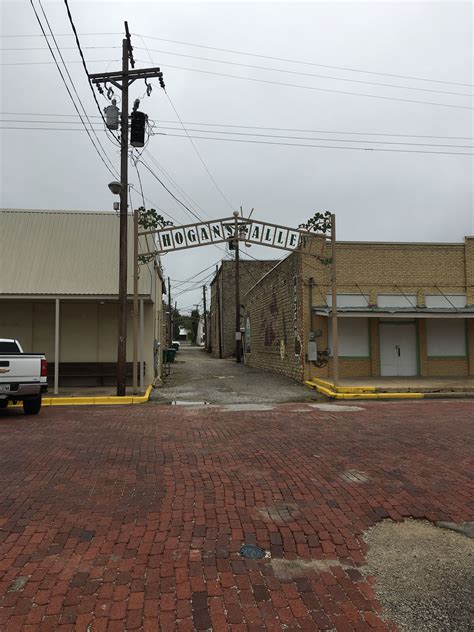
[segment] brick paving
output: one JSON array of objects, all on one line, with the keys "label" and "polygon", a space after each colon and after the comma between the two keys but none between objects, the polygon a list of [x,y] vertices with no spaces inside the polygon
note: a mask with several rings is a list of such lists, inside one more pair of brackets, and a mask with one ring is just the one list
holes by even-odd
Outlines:
[{"label": "brick paving", "polygon": [[[245,632],[292,630],[389,630],[395,627],[383,622],[373,588],[374,578],[362,574],[366,548],[361,534],[382,518],[398,520],[408,517],[455,521],[472,520],[472,402],[357,403],[364,411],[326,412],[301,404],[280,405],[270,412],[231,412],[209,407],[187,408],[147,405],[131,407],[46,409],[37,417],[24,417],[20,411],[0,411],[0,630],[80,630],[87,632],[134,630]],[[244,560],[238,553],[243,543],[260,545],[271,554],[261,561]]]}]

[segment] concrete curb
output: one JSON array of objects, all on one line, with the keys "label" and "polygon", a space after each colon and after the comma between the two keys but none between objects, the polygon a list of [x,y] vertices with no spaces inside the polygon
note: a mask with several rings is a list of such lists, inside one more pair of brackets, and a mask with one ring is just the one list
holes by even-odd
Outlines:
[{"label": "concrete curb", "polygon": [[338,387],[335,389],[332,383],[317,379],[310,381],[305,381],[305,384],[330,398],[339,400],[368,399],[418,399],[426,397],[424,393],[414,392],[402,392],[376,393],[374,387]]},{"label": "concrete curb", "polygon": [[[152,388],[151,383],[143,396],[122,396],[124,397],[112,396],[82,397],[51,397],[43,398],[42,402],[42,406],[65,406],[88,405],[124,405],[141,404],[146,402],[149,400]],[[9,407],[21,407],[23,404],[9,405]]]}]

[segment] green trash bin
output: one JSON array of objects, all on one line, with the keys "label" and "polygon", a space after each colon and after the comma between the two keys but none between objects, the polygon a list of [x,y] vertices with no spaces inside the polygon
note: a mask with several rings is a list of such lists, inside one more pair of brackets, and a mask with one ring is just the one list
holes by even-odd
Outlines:
[{"label": "green trash bin", "polygon": [[173,363],[175,360],[176,354],[176,350],[173,348],[166,348],[164,351],[164,361],[168,363]]}]

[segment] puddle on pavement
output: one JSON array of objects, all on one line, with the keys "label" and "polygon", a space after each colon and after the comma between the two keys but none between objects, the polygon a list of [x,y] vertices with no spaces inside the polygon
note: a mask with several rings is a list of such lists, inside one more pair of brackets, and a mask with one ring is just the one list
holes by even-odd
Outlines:
[{"label": "puddle on pavement", "polygon": [[316,408],[316,409],[328,412],[353,412],[366,410],[362,407],[358,406],[347,405],[327,404],[308,404],[312,408]]},{"label": "puddle on pavement", "polygon": [[228,412],[237,411],[267,411],[272,410],[276,407],[272,405],[262,404],[252,404],[231,404],[223,405],[222,407],[224,411],[230,411]]},{"label": "puddle on pavement", "polygon": [[159,402],[157,403],[163,405],[180,406],[197,406],[212,405],[211,402],[207,401],[194,401],[178,400],[175,400],[171,401],[165,401]]}]

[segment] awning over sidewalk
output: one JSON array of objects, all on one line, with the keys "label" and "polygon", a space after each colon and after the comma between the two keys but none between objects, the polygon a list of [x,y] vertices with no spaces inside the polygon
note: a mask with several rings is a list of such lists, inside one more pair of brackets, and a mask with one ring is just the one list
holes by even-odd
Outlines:
[{"label": "awning over sidewalk", "polygon": [[[337,312],[338,317],[391,318],[411,319],[434,318],[474,318],[474,307],[454,308],[407,308],[401,307],[393,308],[371,307],[368,306],[364,307],[338,307]],[[329,317],[331,314],[331,309],[326,306],[313,306],[313,313],[320,316],[325,316]]]}]

